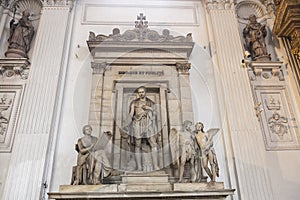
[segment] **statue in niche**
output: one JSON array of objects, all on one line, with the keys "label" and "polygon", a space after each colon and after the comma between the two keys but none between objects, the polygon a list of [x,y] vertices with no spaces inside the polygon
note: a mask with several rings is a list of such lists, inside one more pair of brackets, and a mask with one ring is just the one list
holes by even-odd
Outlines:
[{"label": "statue in niche", "polygon": [[[130,132],[128,135],[132,136],[134,148],[134,154],[136,165],[136,170],[141,171],[150,171],[159,169],[158,160],[158,146],[159,146],[158,142],[160,134],[158,133],[157,129],[156,112],[154,107],[155,103],[150,99],[146,95],[146,88],[142,86],[137,89],[138,97],[131,102],[129,108],[130,121],[128,126],[123,129]],[[147,164],[145,159],[142,165],[142,156],[147,156],[151,155],[148,161],[151,160],[150,163]]]},{"label": "statue in niche", "polygon": [[[206,132],[204,131],[204,127],[203,123],[199,122],[198,121],[195,125],[195,136],[197,143],[199,146],[201,150],[202,162],[203,167],[207,174],[210,178],[212,183],[216,181],[216,177],[219,177],[219,168],[217,159],[214,148],[213,147],[213,138],[219,130],[220,129],[211,129]],[[210,168],[208,167],[208,163],[210,164]]]},{"label": "statue in niche", "polygon": [[270,56],[267,51],[265,40],[267,33],[266,27],[260,23],[258,23],[256,19],[257,19],[255,15],[250,15],[249,17],[249,21],[245,28],[243,30],[243,35],[245,39],[246,45],[247,50],[249,51],[253,60],[266,60],[266,57],[269,61],[270,60]]},{"label": "statue in niche", "polygon": [[172,156],[174,156],[174,158],[172,158],[174,162],[173,164],[177,164],[179,169],[179,181],[177,182],[184,182],[183,177],[184,173],[185,165],[188,161],[190,164],[190,181],[192,182],[196,182],[195,161],[196,152],[195,149],[195,139],[191,129],[192,122],[188,120],[187,120],[183,122],[183,129],[180,133],[174,128],[171,129],[170,137],[171,141],[176,141],[177,141],[177,137],[179,142],[178,144],[173,142],[174,143],[171,142],[171,148]]},{"label": "statue in niche", "polygon": [[75,177],[71,178],[74,180],[72,184],[75,185],[89,185],[100,184],[102,180],[112,174],[112,168],[106,154],[105,149],[106,146],[111,139],[112,135],[109,131],[103,133],[101,139],[91,135],[92,131],[92,127],[90,125],[86,125],[83,127],[83,131],[84,137],[79,138],[75,148],[78,153],[77,161],[77,165],[75,168]]},{"label": "statue in niche", "polygon": [[34,33],[34,28],[30,20],[29,19],[30,13],[28,10],[24,10],[22,14],[22,18],[20,19],[18,23],[13,23],[15,22],[14,17],[10,22],[10,34],[8,40],[9,44],[7,52],[5,54],[6,57],[17,58],[28,58],[27,52],[28,53],[30,49],[30,47]]}]

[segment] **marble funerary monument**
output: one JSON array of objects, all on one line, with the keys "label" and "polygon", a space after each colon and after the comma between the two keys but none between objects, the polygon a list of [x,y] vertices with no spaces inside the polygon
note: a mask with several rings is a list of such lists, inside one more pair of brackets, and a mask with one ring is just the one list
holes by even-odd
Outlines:
[{"label": "marble funerary monument", "polygon": [[[87,43],[93,58],[91,66],[93,70],[92,81],[92,93],[90,107],[89,125],[101,127],[100,137],[91,136],[92,126],[83,127],[84,137],[79,139],[75,149],[78,153],[77,166],[73,166],[73,177],[70,186],[61,186],[58,193],[53,192],[49,194],[50,198],[60,199],[109,198],[129,198],[142,199],[152,197],[151,199],[167,198],[171,199],[186,198],[208,199],[206,198],[223,199],[228,195],[233,194],[234,189],[224,189],[223,182],[216,182],[216,178],[219,174],[217,157],[213,148],[213,137],[219,129],[211,129],[205,133],[202,122],[197,122],[194,129],[193,121],[194,113],[193,113],[189,73],[191,66],[188,60],[194,45],[191,33],[184,36],[172,36],[169,30],[164,29],[161,34],[148,28],[146,17],[141,14],[137,19],[134,30],[128,30],[121,34],[119,29],[115,28],[110,36],[100,35],[90,32]],[[207,173],[209,177],[205,176],[203,170]]]},{"label": "marble funerary monument", "polygon": [[298,200],[300,195],[300,161],[300,107],[299,2],[294,0],[119,0],[0,0],[0,199],[6,200],[89,199],[169,199]]}]

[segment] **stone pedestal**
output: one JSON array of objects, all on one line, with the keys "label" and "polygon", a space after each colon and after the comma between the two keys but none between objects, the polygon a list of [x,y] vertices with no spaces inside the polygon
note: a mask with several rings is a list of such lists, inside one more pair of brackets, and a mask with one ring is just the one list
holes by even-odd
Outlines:
[{"label": "stone pedestal", "polygon": [[153,200],[160,199],[172,199],[176,200],[183,199],[206,199],[225,200],[228,195],[233,195],[235,189],[224,189],[224,185],[223,182],[207,183],[208,182],[194,183],[175,183],[173,184],[169,182],[169,178],[166,172],[162,171],[157,171],[146,173],[138,172],[125,172],[125,174],[121,176],[123,182],[119,184],[91,185],[61,185],[58,192],[52,192],[48,193],[50,199],[57,199],[65,200],[74,199],[78,200],[85,199],[136,199],[149,199]]},{"label": "stone pedestal", "polygon": [[157,172],[144,173],[136,172],[130,172],[124,173],[126,174],[122,176],[122,184],[119,185],[119,191],[124,192],[157,192],[172,191],[172,186],[168,181],[168,176],[165,172],[161,171],[157,171]]},{"label": "stone pedestal", "polygon": [[4,58],[0,59],[0,73],[5,77],[11,77],[17,74],[21,76],[22,79],[27,79],[28,75],[29,68],[30,62],[29,64],[28,58]]},{"label": "stone pedestal", "polygon": [[[160,183],[148,182],[147,180],[151,175],[147,174],[145,178],[144,176],[145,183],[141,184],[127,184],[127,186],[124,184],[91,185],[64,185],[60,186],[59,192],[54,192],[48,193],[50,199],[65,200],[69,199],[80,200],[87,199],[91,200],[102,199],[148,199],[154,200],[159,199],[172,199],[176,200],[183,199],[206,199],[225,200],[228,195],[233,195],[235,189],[224,189],[223,183],[217,183],[213,184],[205,183],[183,183],[169,184],[169,187],[167,187],[167,183]],[[126,177],[126,181],[130,182],[134,180],[140,181],[138,180],[143,177],[141,173],[140,176],[131,174]],[[154,179],[159,180],[164,180],[163,176],[159,176],[158,174],[153,174]],[[125,187],[128,191],[123,191]],[[138,188],[134,190],[134,186]]]}]

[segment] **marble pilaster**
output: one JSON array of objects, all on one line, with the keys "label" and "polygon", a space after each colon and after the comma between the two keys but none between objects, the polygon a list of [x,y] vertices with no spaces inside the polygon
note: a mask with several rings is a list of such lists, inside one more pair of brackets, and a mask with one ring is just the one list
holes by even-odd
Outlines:
[{"label": "marble pilaster", "polygon": [[[49,182],[48,174],[51,169],[51,162],[53,154],[52,149],[55,144],[58,122],[57,118],[60,116],[61,96],[64,85],[66,66],[65,60],[67,56],[65,52],[68,40],[68,30],[70,18],[70,5],[57,5],[54,3],[51,5],[44,5],[40,21],[39,27],[36,34],[35,45],[32,49],[33,53],[31,61],[31,68],[25,92],[24,93],[22,105],[15,135],[15,139],[12,151],[10,164],[7,177],[4,188],[2,199],[42,199]],[[60,28],[57,28],[57,23],[60,23]]]},{"label": "marble pilaster", "polygon": [[238,31],[238,26],[232,1],[219,0],[215,1],[207,1],[207,9],[210,26],[213,34],[212,41],[215,46],[216,51],[214,55],[214,59],[217,65],[216,70],[220,80],[219,86],[222,86],[222,89],[218,89],[220,106],[223,110],[224,117],[222,122],[227,151],[234,158],[233,163],[229,170],[235,174],[231,179],[232,188],[237,188],[237,199],[273,199],[269,178],[266,167],[266,153],[264,146],[262,134],[253,107],[254,107],[250,84],[247,74],[247,70],[241,67],[241,61],[243,57],[243,50],[240,35]]},{"label": "marble pilaster", "polygon": [[184,122],[186,120],[192,121],[193,123],[194,116],[192,106],[191,102],[190,104],[191,96],[190,84],[189,75],[189,71],[191,67],[191,64],[186,62],[176,63],[176,68],[178,72],[179,79],[180,97],[181,106],[182,118],[182,122]]}]

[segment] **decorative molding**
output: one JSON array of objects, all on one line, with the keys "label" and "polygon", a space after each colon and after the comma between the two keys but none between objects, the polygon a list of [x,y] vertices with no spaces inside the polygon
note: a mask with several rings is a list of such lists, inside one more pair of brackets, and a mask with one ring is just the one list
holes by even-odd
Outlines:
[{"label": "decorative molding", "polygon": [[21,85],[0,85],[0,152],[10,152],[12,148],[12,145],[15,132],[15,127],[17,122],[17,118],[19,110],[22,94],[23,90],[23,86]]},{"label": "decorative molding", "polygon": [[105,41],[128,41],[149,42],[192,42],[192,37],[191,33],[188,33],[186,37],[182,36],[179,36],[175,37],[172,35],[170,35],[170,31],[168,29],[164,29],[161,36],[157,31],[148,28],[148,21],[146,21],[146,16],[145,16],[141,13],[137,17],[137,21],[135,21],[135,29],[126,31],[122,34],[120,34],[120,29],[116,28],[113,29],[112,34],[108,35],[108,36],[100,34],[96,36],[94,32],[90,32],[89,37],[89,41],[87,42],[92,42],[96,41],[100,42]]},{"label": "decorative molding", "polygon": [[[116,28],[112,29],[112,34],[108,35],[98,34],[97,36],[94,32],[90,32],[88,41],[87,42],[90,51],[93,57],[101,58],[105,57],[103,61],[99,62],[106,62],[109,64],[115,60],[113,59],[120,57],[120,56],[125,57],[124,53],[132,52],[137,51],[145,53],[147,51],[155,49],[155,51],[159,50],[163,53],[172,53],[181,54],[183,59],[190,56],[191,51],[194,45],[191,33],[189,33],[185,36],[175,36],[171,35],[169,30],[165,29],[162,31],[162,35],[156,31],[148,28],[148,23],[144,15],[139,15],[137,20],[135,23],[135,28],[131,30],[127,30],[122,34],[120,33],[120,29]],[[143,58],[143,63],[144,65],[147,59],[153,64],[153,57],[149,58],[149,60],[148,56]],[[132,62],[132,57],[127,57],[126,59],[122,59],[122,61],[126,61]],[[108,52],[115,52],[112,57]],[[174,62],[170,64],[176,64]],[[160,59],[162,58],[160,54]]]},{"label": "decorative molding", "polygon": [[276,77],[277,77],[279,81],[285,81],[283,73],[281,69],[283,63],[281,62],[259,62],[251,61],[248,66],[250,67],[250,77],[251,81],[263,80],[266,81],[274,81]]},{"label": "decorative molding", "polygon": [[237,16],[239,20],[245,22],[243,23],[247,23],[248,20],[250,15],[254,14],[259,20],[257,21],[261,21],[260,19],[264,17],[267,14],[265,9],[261,3],[253,1],[243,1],[239,3],[238,3],[235,8]]},{"label": "decorative molding", "polygon": [[208,10],[230,10],[234,9],[234,0],[206,0],[206,6]]},{"label": "decorative molding", "polygon": [[107,68],[107,63],[103,62],[105,63],[97,63],[93,62],[92,61],[91,66],[93,70],[93,74],[103,74],[105,70],[106,66]]},{"label": "decorative molding", "polygon": [[42,3],[44,8],[50,9],[55,7],[56,9],[59,8],[63,9],[67,8],[71,10],[72,10],[74,3],[75,0],[41,0]]},{"label": "decorative molding", "polygon": [[292,102],[290,101],[288,91],[286,86],[276,86],[258,85],[254,87],[254,94],[257,102],[264,102],[260,104],[260,112],[259,117],[262,129],[264,136],[266,148],[268,150],[279,150],[300,149],[300,143],[297,139],[300,137],[299,126],[295,117],[293,110]]},{"label": "decorative molding", "polygon": [[12,12],[16,11],[16,15],[17,15],[21,16],[23,11],[25,10],[29,10],[32,17],[35,18],[37,17],[35,16],[39,16],[42,8],[42,2],[39,0],[11,0],[8,6]]},{"label": "decorative molding", "polygon": [[265,142],[265,146],[267,150],[279,150],[300,149],[300,140],[299,142],[300,135],[298,121],[295,114],[293,104],[290,99],[290,95],[287,88],[283,72],[282,71],[282,62],[266,62],[248,61],[249,76],[251,81],[254,102],[256,102],[254,107],[261,126],[262,131]]},{"label": "decorative molding", "polygon": [[3,58],[1,59],[0,60],[0,73],[1,73],[3,78],[11,78],[17,75],[20,75],[21,79],[27,79],[29,74],[29,68],[30,62],[29,64],[28,58]]},{"label": "decorative molding", "polygon": [[274,24],[273,30],[272,30],[274,34],[278,35],[280,37],[286,37],[291,38],[291,46],[292,44],[291,50],[290,48],[292,54],[296,55],[299,60],[300,60],[300,4],[299,0],[284,0],[280,1],[276,1],[276,11],[277,15]]}]

